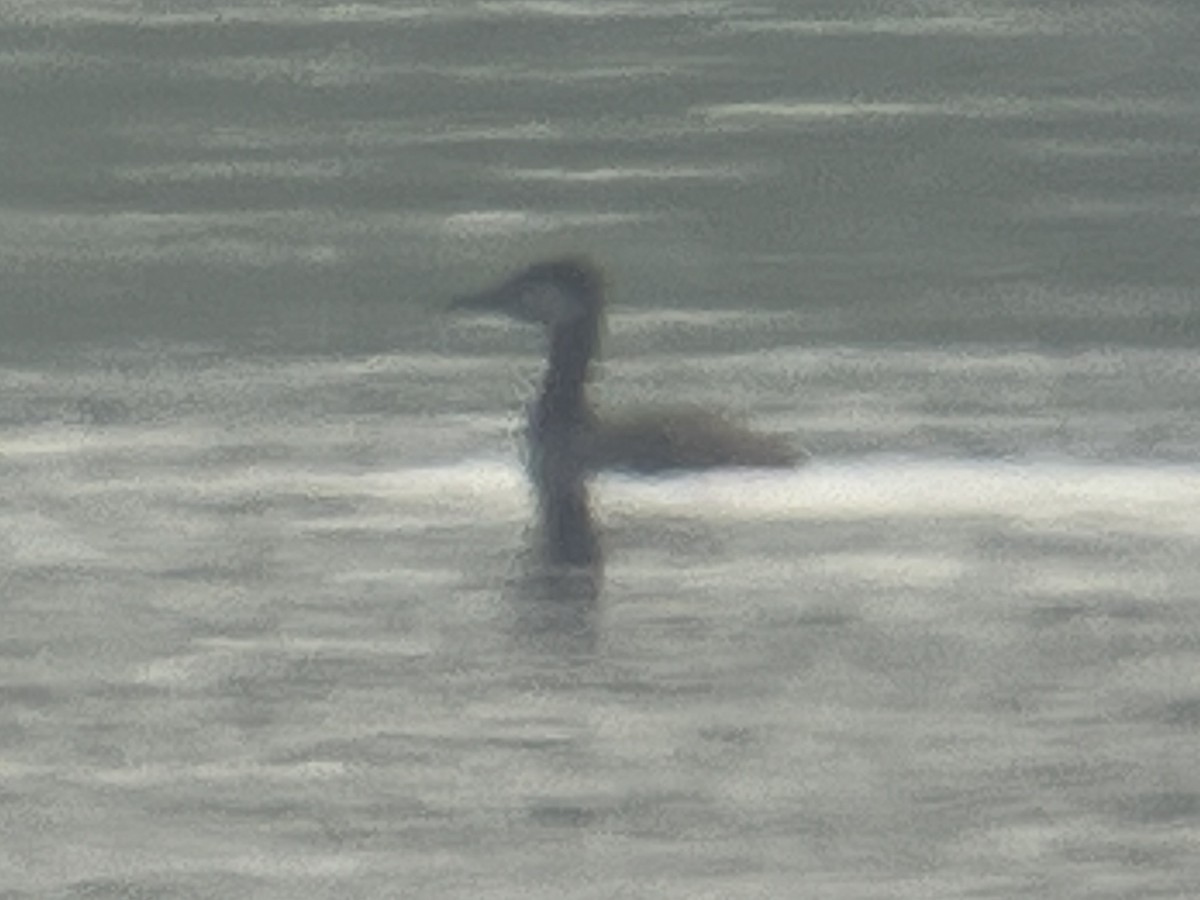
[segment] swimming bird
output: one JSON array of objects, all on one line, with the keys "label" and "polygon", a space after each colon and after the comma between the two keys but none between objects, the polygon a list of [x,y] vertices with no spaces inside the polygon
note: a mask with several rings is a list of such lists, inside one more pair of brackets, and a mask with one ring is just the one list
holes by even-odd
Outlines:
[{"label": "swimming bird", "polygon": [[803,457],[780,435],[752,431],[706,410],[688,407],[650,409],[605,420],[596,414],[585,396],[591,363],[599,349],[604,306],[604,281],[599,269],[586,257],[570,256],[533,264],[495,286],[454,300],[453,308],[502,313],[545,328],[549,345],[548,362],[539,395],[528,412],[527,429],[530,473],[538,495],[547,546],[553,562],[588,564],[596,558],[597,546],[587,502],[587,477],[596,470],[609,469],[648,474],[719,467],[779,467],[796,465]]}]

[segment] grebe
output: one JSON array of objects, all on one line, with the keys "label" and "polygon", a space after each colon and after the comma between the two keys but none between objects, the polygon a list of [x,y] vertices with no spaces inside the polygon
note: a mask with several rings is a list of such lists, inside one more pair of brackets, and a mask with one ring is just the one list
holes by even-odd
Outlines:
[{"label": "grebe", "polygon": [[540,393],[528,413],[529,470],[538,495],[544,535],[550,561],[572,565],[588,565],[597,559],[597,541],[588,506],[586,479],[591,472],[606,469],[648,474],[719,467],[791,467],[804,458],[782,436],[751,431],[705,410],[690,408],[652,409],[608,420],[597,417],[584,394],[591,362],[598,350],[604,300],[604,281],[597,267],[584,257],[571,256],[530,265],[493,288],[454,300],[454,308],[496,312],[545,327],[549,344],[548,363]]}]

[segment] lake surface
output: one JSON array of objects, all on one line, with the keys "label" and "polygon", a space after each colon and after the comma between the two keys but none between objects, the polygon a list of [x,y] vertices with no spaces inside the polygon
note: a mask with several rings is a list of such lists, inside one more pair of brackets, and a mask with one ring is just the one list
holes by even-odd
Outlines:
[{"label": "lake surface", "polygon": [[[1200,10],[1191,3],[528,2],[199,4],[9,3],[0,15],[0,478],[0,897],[1072,898],[1194,897],[1200,889],[1200,213]],[[541,570],[520,447],[522,410],[542,367],[541,336],[517,325],[449,315],[448,299],[546,255],[587,251],[611,278],[611,304],[595,395],[607,409],[664,401],[718,408],[790,437],[813,458],[795,471],[719,471],[661,479],[602,474],[592,486],[606,564],[588,577]]]}]

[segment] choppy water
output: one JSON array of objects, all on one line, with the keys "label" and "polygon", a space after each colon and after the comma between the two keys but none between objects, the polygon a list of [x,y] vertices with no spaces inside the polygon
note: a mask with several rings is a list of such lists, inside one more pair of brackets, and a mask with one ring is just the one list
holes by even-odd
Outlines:
[{"label": "choppy water", "polygon": [[[0,479],[0,895],[16,897],[1192,897],[1200,886],[1200,417],[1196,280],[1197,20],[1190,4],[863,3],[426,3],[422,4],[9,4],[0,18],[0,262]],[[723,407],[793,436],[815,459],[795,472],[710,473],[655,481],[605,475],[594,486],[607,563],[595,581],[545,579],[529,559],[531,509],[516,447],[520,408],[540,365],[536,335],[441,314],[446,298],[534,257],[568,248],[591,250],[612,272],[614,306],[597,394],[611,406],[661,399]]]}]

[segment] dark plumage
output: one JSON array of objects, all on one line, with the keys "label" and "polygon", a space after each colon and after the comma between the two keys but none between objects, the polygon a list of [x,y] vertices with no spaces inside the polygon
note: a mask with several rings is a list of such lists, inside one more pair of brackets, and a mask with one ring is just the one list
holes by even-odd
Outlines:
[{"label": "dark plumage", "polygon": [[585,258],[568,257],[531,265],[495,287],[457,300],[455,308],[498,312],[545,327],[549,344],[548,364],[540,393],[529,413],[530,472],[538,494],[548,551],[553,562],[584,565],[596,559],[597,547],[587,501],[586,478],[591,472],[605,468],[647,474],[718,467],[779,467],[796,465],[803,457],[782,436],[751,431],[704,409],[685,407],[650,409],[611,419],[598,418],[584,395],[591,362],[598,350],[603,308],[603,280],[597,268]]}]

